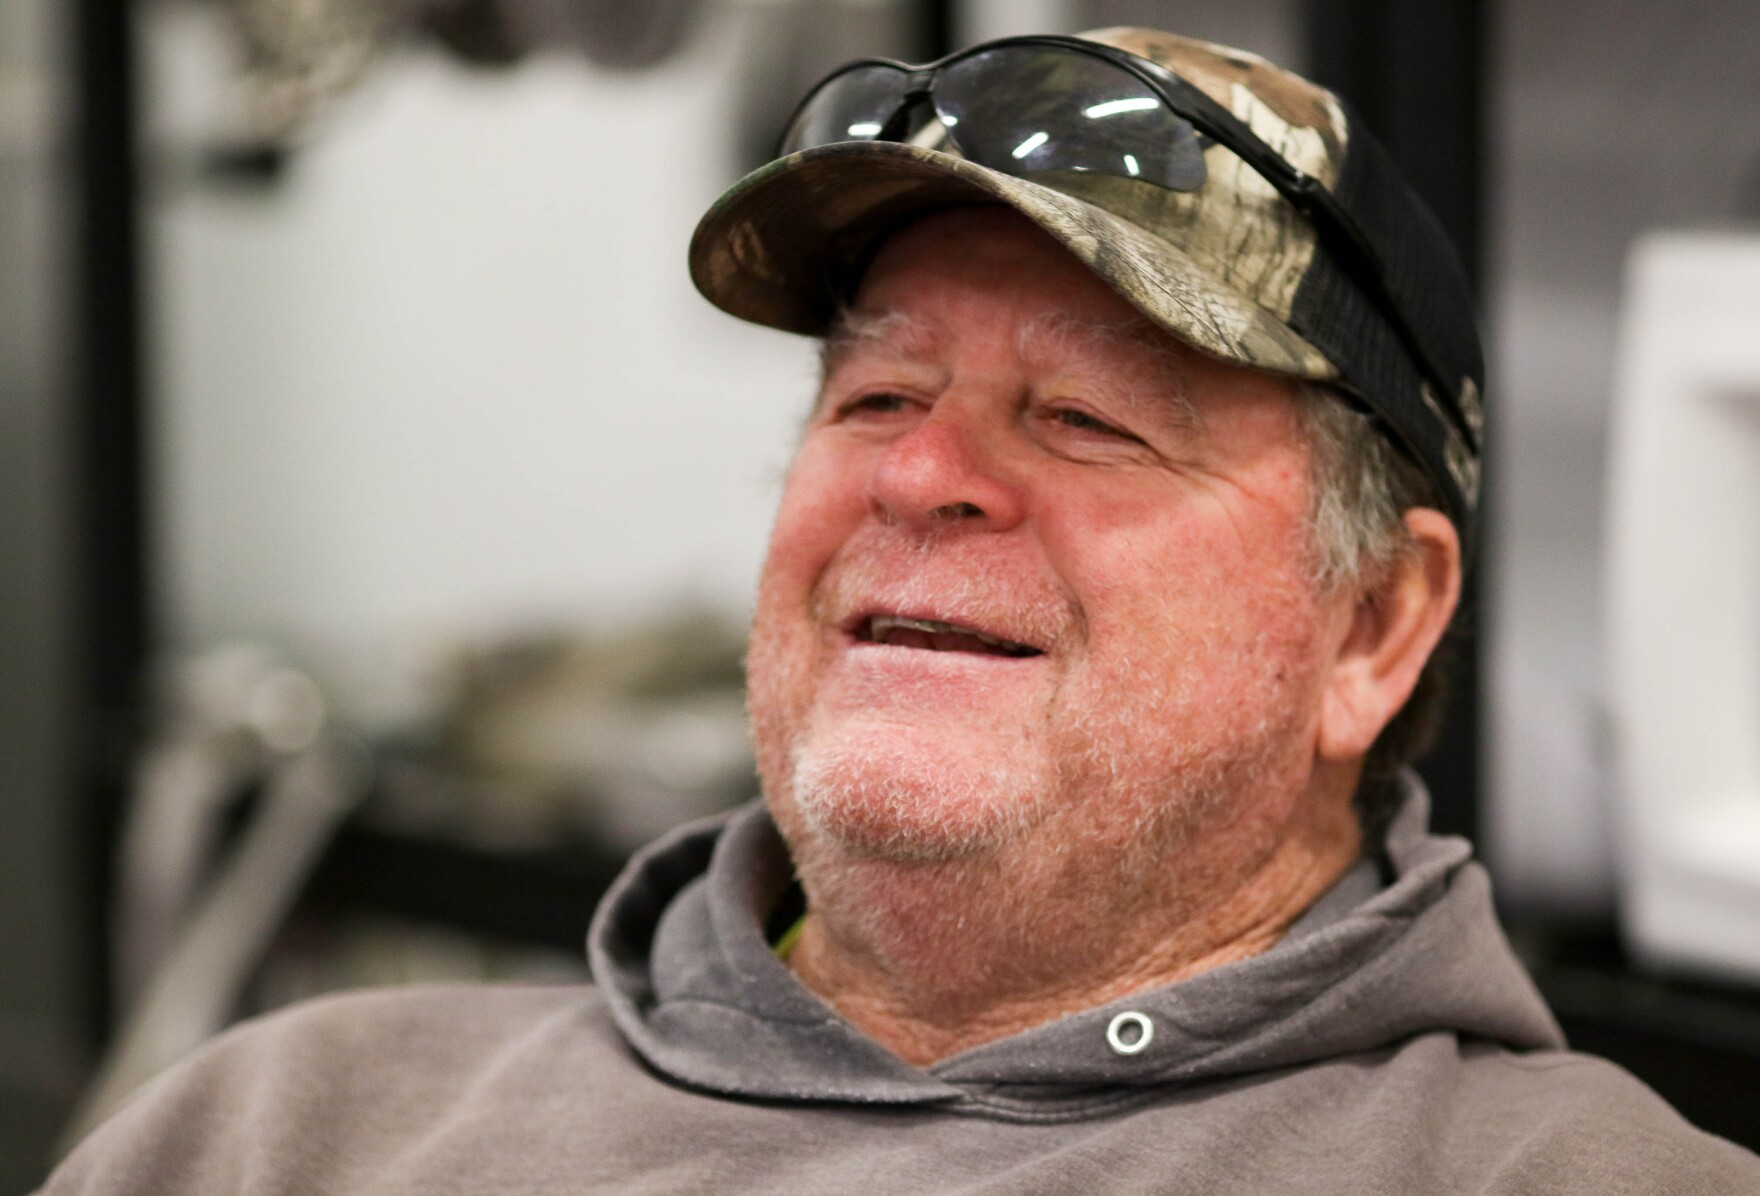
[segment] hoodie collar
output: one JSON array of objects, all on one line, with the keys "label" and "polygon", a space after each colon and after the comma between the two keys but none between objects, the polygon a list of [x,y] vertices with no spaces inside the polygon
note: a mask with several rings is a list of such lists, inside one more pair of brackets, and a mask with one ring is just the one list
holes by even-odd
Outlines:
[{"label": "hoodie collar", "polygon": [[764,939],[763,924],[794,878],[786,847],[760,802],[725,816],[681,828],[638,855],[607,894],[589,932],[589,961],[620,1029],[635,1049],[656,1069],[688,1085],[728,1095],[787,1100],[835,1100],[874,1103],[930,1103],[958,1098],[962,1092],[897,1057],[852,1026],[797,980]]},{"label": "hoodie collar", "polygon": [[[1463,839],[1427,834],[1428,801],[1415,777],[1407,775],[1407,799],[1386,835],[1389,882],[1383,888],[1373,860],[1349,872],[1273,948],[1261,955],[1065,1017],[956,1055],[925,1069],[913,1067],[861,1033],[802,985],[768,947],[762,928],[793,878],[787,850],[761,803],[679,830],[637,856],[607,895],[595,918],[588,945],[592,966],[622,1033],[652,1066],[682,1083],[722,1094],[768,1099],[924,1104],[1001,1091],[1021,1094],[1116,1089],[1226,1077],[1381,1048],[1421,1033],[1444,1030],[1521,1049],[1563,1045],[1559,1030],[1495,923],[1487,877]],[[1151,1025],[1151,1041],[1137,1053],[1120,1053],[1108,1036],[1122,1014]]]}]

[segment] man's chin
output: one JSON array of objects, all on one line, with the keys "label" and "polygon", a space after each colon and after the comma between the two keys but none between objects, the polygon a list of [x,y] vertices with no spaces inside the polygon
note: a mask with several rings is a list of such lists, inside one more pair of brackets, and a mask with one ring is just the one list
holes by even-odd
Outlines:
[{"label": "man's chin", "polygon": [[1037,822],[1045,799],[1045,788],[1031,768],[1009,761],[979,762],[921,744],[886,747],[870,743],[857,749],[810,748],[795,755],[790,794],[805,833],[846,855],[905,863],[934,863],[990,855],[1021,837]]}]

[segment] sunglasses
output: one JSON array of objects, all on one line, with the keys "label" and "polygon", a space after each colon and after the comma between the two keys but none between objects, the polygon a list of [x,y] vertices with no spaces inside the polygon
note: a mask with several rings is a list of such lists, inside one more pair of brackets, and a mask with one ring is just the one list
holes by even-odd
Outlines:
[{"label": "sunglasses", "polygon": [[778,156],[839,142],[908,141],[935,118],[953,149],[980,166],[1025,179],[1068,172],[1099,174],[1143,182],[1178,192],[1197,192],[1209,178],[1203,151],[1219,144],[1245,162],[1308,220],[1332,261],[1368,296],[1442,400],[1454,407],[1453,421],[1476,449],[1478,435],[1459,411],[1455,386],[1437,365],[1391,286],[1382,256],[1351,212],[1317,179],[1292,165],[1212,97],[1159,64],[1112,47],[1067,36],[1033,35],[994,40],[917,67],[883,59],[860,59],[836,70],[813,88],[792,114],[778,148]]}]

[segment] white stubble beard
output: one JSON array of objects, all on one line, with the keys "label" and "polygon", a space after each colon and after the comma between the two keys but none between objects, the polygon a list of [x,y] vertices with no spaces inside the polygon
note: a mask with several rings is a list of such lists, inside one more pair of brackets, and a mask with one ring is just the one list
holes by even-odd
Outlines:
[{"label": "white stubble beard", "polygon": [[810,727],[793,752],[789,783],[792,799],[808,830],[858,855],[911,863],[934,863],[991,855],[1025,835],[1041,818],[1050,790],[1048,771],[1038,759],[953,760],[916,744],[898,742],[909,730],[848,719],[833,727]]},{"label": "white stubble beard", "polygon": [[[1088,850],[1168,855],[1222,816],[1231,798],[1271,781],[1276,745],[1294,732],[1289,706],[1261,690],[1256,700],[1266,717],[1225,744],[1194,744],[1183,735],[1197,697],[1187,683],[1193,665],[1157,661],[1180,676],[1170,687],[1168,677],[1087,677],[1092,692],[1063,708],[1050,706],[988,742],[982,755],[933,752],[926,728],[860,714],[827,717],[813,701],[813,663],[790,651],[786,627],[761,604],[752,644],[752,713],[764,788],[782,821],[796,821],[795,830],[853,857],[914,864],[992,857],[1051,817],[1060,820],[1061,856]],[[1252,669],[1255,686],[1274,686],[1270,676]]]},{"label": "white stubble beard", "polygon": [[[1057,851],[1009,853],[1051,885],[1060,869],[1080,872],[1109,858],[1121,869],[1166,867],[1207,829],[1227,820],[1231,804],[1264,784],[1280,784],[1277,746],[1296,734],[1295,694],[1279,682],[1275,647],[1233,648],[1188,637],[1180,656],[1126,661],[1121,676],[1082,676],[1083,693],[1048,694],[1044,709],[1021,712],[971,751],[972,735],[934,741],[934,729],[863,712],[827,714],[816,700],[817,638],[806,648],[805,631],[761,594],[750,654],[750,704],[763,788],[798,853],[826,846],[845,857],[924,864],[992,859],[1052,821]],[[1233,701],[1260,714],[1251,727],[1234,724],[1214,742],[1190,734],[1203,720],[1205,700],[1195,689],[1202,658],[1233,654],[1240,666]],[[1061,594],[1019,598],[1004,620],[1066,653],[1086,650],[1074,627],[1081,617]],[[946,579],[952,573],[978,593],[995,588],[981,568],[962,570],[942,562],[927,596],[958,605]],[[875,583],[870,571],[857,563],[828,583],[858,593]],[[918,555],[921,562],[951,546],[926,543]],[[820,593],[814,603],[838,609],[836,599]]]},{"label": "white stubble beard", "polygon": [[[748,661],[748,696],[761,779],[780,821],[799,820],[799,830],[855,856],[926,864],[991,854],[1028,832],[1042,817],[1054,787],[1055,771],[1045,751],[1044,710],[1020,712],[1018,721],[997,725],[974,754],[970,735],[935,742],[935,729],[875,712],[827,713],[817,700],[817,648],[809,649],[800,637],[807,634],[761,592]],[[1000,622],[1043,643],[1068,621],[1059,600],[1042,598],[1001,613]],[[854,601],[848,596],[881,588],[880,567],[859,564],[842,569],[813,605],[838,609]],[[958,606],[990,587],[962,572],[964,593],[944,582],[922,585],[924,601]],[[911,554],[923,561],[939,549],[930,541]],[[909,606],[913,598],[893,581],[892,596]]]},{"label": "white stubble beard", "polygon": [[[1276,643],[1230,646],[1199,631],[1149,659],[1112,657],[1102,676],[1077,668],[1032,720],[1024,720],[980,761],[968,753],[952,760],[924,750],[922,727],[849,713],[825,717],[813,691],[821,648],[761,597],[751,645],[750,698],[763,787],[813,903],[834,894],[843,924],[886,959],[917,961],[938,974],[962,959],[997,980],[1010,969],[1084,975],[1120,949],[1118,932],[1134,924],[1169,926],[1235,884],[1274,843],[1274,829],[1254,823],[1255,794],[1301,783],[1288,745],[1299,740],[1301,688],[1283,674]],[[1217,696],[1203,675],[1220,653],[1234,660],[1233,718],[1207,720]]]}]

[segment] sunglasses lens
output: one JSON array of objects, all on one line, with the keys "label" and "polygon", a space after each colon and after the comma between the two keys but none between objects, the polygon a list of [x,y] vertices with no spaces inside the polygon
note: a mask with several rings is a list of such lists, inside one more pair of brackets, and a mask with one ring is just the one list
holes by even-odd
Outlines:
[{"label": "sunglasses lens", "polygon": [[899,69],[871,62],[853,67],[826,80],[801,105],[783,136],[779,156],[820,145],[876,139],[902,102],[906,74]]},{"label": "sunglasses lens", "polygon": [[983,165],[1020,176],[1056,172],[1087,172],[1138,179],[1177,191],[1197,191],[1207,178],[1202,146],[1193,127],[1169,109],[1148,85],[1130,72],[1099,57],[1056,47],[1013,46],[980,52],[950,63],[937,77],[934,90],[937,107],[961,153]]}]

